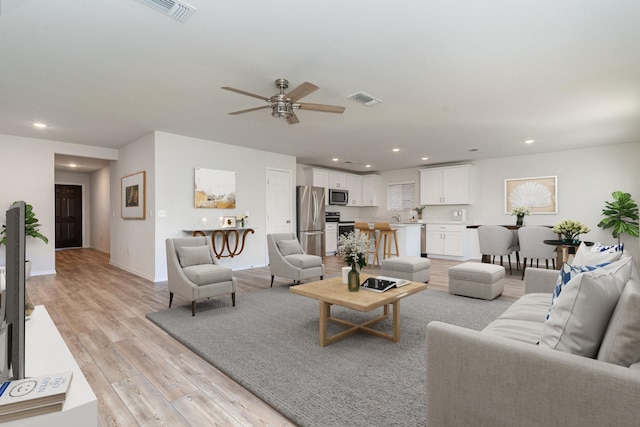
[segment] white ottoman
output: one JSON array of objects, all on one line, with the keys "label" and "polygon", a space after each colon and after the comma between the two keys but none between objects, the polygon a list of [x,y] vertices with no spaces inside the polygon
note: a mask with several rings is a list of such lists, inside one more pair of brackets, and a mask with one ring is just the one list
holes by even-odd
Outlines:
[{"label": "white ottoman", "polygon": [[488,300],[492,300],[499,296],[504,290],[504,284],[505,268],[499,265],[484,263],[478,263],[468,262],[449,268],[448,272],[449,280],[449,293]]},{"label": "white ottoman", "polygon": [[382,275],[395,278],[409,280],[415,282],[428,282],[430,279],[430,267],[431,261],[427,258],[407,256],[402,256],[400,257],[396,257],[384,259],[381,261],[382,271]]}]

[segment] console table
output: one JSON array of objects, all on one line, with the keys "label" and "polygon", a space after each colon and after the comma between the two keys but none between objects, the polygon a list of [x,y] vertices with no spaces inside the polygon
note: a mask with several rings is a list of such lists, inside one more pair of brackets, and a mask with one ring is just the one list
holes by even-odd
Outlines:
[{"label": "console table", "polygon": [[[242,228],[229,227],[225,228],[201,229],[188,229],[182,230],[194,236],[206,236],[207,231],[211,233],[212,247],[217,259],[229,257],[232,258],[240,254],[244,250],[246,236],[249,234],[254,234],[255,232],[253,228]],[[215,238],[219,235],[220,239]],[[220,243],[218,246],[218,239]]]}]

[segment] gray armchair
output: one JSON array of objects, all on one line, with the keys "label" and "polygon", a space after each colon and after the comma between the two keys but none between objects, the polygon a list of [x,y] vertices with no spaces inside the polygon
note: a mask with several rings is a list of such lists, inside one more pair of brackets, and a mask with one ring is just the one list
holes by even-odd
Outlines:
[{"label": "gray armchair", "polygon": [[480,251],[484,258],[491,258],[491,264],[495,261],[495,256],[500,256],[500,264],[503,265],[503,256],[507,256],[509,264],[510,274],[512,274],[512,271],[510,255],[514,252],[514,235],[511,230],[507,229],[506,227],[494,225],[487,225],[478,227],[478,235]]},{"label": "gray armchair", "polygon": [[294,233],[277,233],[267,235],[267,239],[269,260],[269,264],[271,275],[271,287],[273,287],[274,276],[285,277],[299,283],[301,280],[319,276],[322,281],[324,273],[324,267],[321,256],[305,254]]},{"label": "gray armchair", "polygon": [[169,300],[169,307],[171,307],[174,293],[190,301],[192,305],[192,316],[195,316],[196,302],[200,299],[205,299],[231,293],[232,304],[235,308],[236,278],[233,277],[231,269],[218,265],[209,237],[195,237],[166,239]]}]

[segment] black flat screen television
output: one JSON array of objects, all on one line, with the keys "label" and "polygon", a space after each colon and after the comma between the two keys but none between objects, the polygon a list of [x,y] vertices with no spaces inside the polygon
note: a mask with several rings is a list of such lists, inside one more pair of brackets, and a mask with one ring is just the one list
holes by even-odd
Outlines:
[{"label": "black flat screen television", "polygon": [[4,309],[6,325],[5,362],[4,370],[1,375],[3,379],[23,379],[25,375],[25,202],[21,201],[13,204],[6,212],[6,289],[2,304]]}]

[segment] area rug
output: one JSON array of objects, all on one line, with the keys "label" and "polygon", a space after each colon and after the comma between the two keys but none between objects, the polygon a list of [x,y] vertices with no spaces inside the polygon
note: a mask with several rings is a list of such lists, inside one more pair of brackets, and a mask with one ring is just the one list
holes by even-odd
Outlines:
[{"label": "area rug", "polygon": [[[284,286],[237,296],[236,308],[231,307],[229,298],[198,303],[196,316],[192,318],[190,304],[146,315],[150,320],[270,405],[299,426],[424,426],[426,422],[426,326],[430,321],[437,320],[474,329],[481,329],[503,312],[511,303],[499,300],[487,301],[451,295],[443,291],[427,290],[403,299],[401,303],[401,342],[395,343],[365,334],[357,334],[326,347],[320,347],[318,343],[319,302],[290,293],[288,287]],[[372,313],[361,313],[333,306],[332,315],[356,321],[371,317]],[[391,322],[390,318],[378,324],[380,329],[390,330]],[[342,328],[331,324],[330,333],[338,332]]]}]

